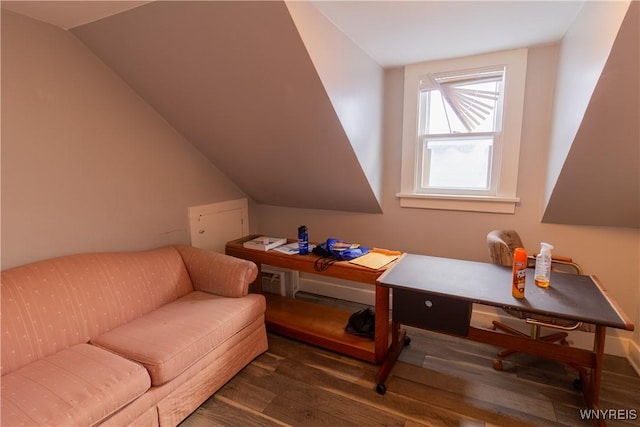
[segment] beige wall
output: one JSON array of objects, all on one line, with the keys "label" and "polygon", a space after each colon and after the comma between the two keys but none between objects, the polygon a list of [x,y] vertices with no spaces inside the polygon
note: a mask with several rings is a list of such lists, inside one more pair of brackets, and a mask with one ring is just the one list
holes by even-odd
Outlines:
[{"label": "beige wall", "polygon": [[[538,251],[540,241],[549,241],[556,247],[554,253],[573,257],[590,274],[596,274],[634,322],[638,325],[638,306],[640,282],[640,231],[633,229],[559,225],[541,223],[544,198],[546,160],[550,130],[550,115],[558,53],[557,45],[530,49],[529,54],[518,190],[521,201],[514,215],[445,211],[401,208],[395,195],[400,189],[400,170],[403,74],[401,69],[387,70],[385,82],[384,178],[383,215],[290,209],[268,206],[257,206],[257,221],[253,222],[254,231],[294,237],[297,225],[305,224],[309,227],[310,239],[318,241],[333,237],[359,242],[366,245],[390,248],[415,253],[482,261],[488,261],[488,252],[485,241],[488,231],[498,228],[514,228],[520,233],[529,252]],[[609,334],[618,334],[625,338],[631,337],[632,333],[609,330]]]},{"label": "beige wall", "polygon": [[187,211],[190,206],[243,197],[243,193],[224,176],[70,33],[49,25],[2,10],[2,124],[1,135],[2,269],[47,257],[83,251],[133,250],[189,241]]}]

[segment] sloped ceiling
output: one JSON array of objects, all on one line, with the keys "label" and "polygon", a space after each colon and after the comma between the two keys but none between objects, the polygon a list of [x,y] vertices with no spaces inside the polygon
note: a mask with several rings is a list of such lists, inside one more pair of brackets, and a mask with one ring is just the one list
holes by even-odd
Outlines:
[{"label": "sloped ceiling", "polygon": [[626,14],[585,113],[547,205],[543,219],[544,222],[571,224],[640,228],[640,2],[633,2]]},{"label": "sloped ceiling", "polygon": [[[359,161],[366,143],[356,153],[327,92],[283,1],[129,2],[38,1],[32,2],[1,1],[3,6],[71,30],[178,130],[258,203],[284,206],[380,213],[379,175],[372,178],[371,166],[379,163],[370,159],[364,171]],[[640,148],[638,99],[639,2],[633,1],[576,134],[565,142],[572,147],[563,155],[551,180],[542,221],[556,223],[640,228]],[[469,46],[468,31],[457,39],[446,31],[463,25],[459,19],[467,14],[465,29],[494,16],[511,24],[508,39],[525,46],[523,37],[531,37],[530,44],[556,41],[582,8],[584,2],[509,2],[511,15],[505,2],[413,2],[321,1],[312,3],[382,65],[393,63],[388,53],[398,49],[428,56],[420,60],[437,59],[438,51],[421,52],[403,42],[401,36],[423,41],[420,29],[438,32],[426,38],[448,39],[447,53],[462,55]],[[498,42],[488,39],[482,49],[498,49]],[[455,21],[447,21],[445,12],[456,8]],[[97,17],[125,10],[120,14],[96,21]],[[430,17],[438,20],[426,26],[423,20]],[[442,44],[422,44],[431,49]],[[502,25],[498,38],[504,41]],[[424,8],[438,8],[426,14]],[[526,13],[521,7],[533,7]]]},{"label": "sloped ceiling", "polygon": [[380,204],[359,162],[287,9],[283,2],[162,2],[150,3],[104,19],[74,28],[70,30],[219,168],[258,203],[291,207],[364,212],[381,212]]}]

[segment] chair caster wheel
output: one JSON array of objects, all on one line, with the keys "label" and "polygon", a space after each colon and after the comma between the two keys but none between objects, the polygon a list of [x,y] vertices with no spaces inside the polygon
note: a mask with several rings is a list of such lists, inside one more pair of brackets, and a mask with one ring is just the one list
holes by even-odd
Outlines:
[{"label": "chair caster wheel", "polygon": [[411,341],[411,338],[407,336],[405,336],[404,339],[404,345],[405,347],[410,345]]},{"label": "chair caster wheel", "polygon": [[381,395],[384,395],[386,392],[386,387],[384,384],[380,383],[376,385],[376,392]]},{"label": "chair caster wheel", "polygon": [[581,391],[582,389],[582,380],[580,379],[575,379],[572,384],[574,389],[578,391]]},{"label": "chair caster wheel", "polygon": [[503,369],[503,365],[502,360],[498,359],[495,359],[493,362],[493,368],[498,371],[502,371]]}]

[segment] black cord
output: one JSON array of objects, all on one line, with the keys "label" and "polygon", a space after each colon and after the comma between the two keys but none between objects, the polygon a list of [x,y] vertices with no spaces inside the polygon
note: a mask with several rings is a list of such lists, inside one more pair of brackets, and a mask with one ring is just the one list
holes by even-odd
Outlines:
[{"label": "black cord", "polygon": [[328,269],[330,266],[339,261],[339,259],[332,257],[328,256],[330,257],[318,257],[314,263],[314,267],[315,271],[322,272]]}]

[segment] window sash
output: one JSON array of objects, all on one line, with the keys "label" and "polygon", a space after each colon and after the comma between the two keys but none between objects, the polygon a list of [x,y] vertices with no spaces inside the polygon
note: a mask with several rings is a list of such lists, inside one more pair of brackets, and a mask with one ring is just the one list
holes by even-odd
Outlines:
[{"label": "window sash", "polygon": [[[527,49],[517,49],[461,58],[408,65],[404,68],[404,92],[400,190],[397,194],[401,207],[435,209],[445,209],[484,212],[507,213],[513,214],[519,201],[517,194],[518,171],[527,65]],[[460,70],[497,70],[504,69],[503,92],[503,105],[498,105],[497,118],[502,118],[502,122],[496,123],[491,173],[492,193],[494,183],[496,189],[495,194],[480,195],[477,191],[450,191],[436,192],[431,189],[420,188],[422,169],[421,160],[424,137],[446,136],[438,133],[448,132],[447,123],[443,122],[442,130],[432,126],[432,136],[425,133],[423,120],[419,113],[421,102],[420,92],[429,88],[429,82],[424,76],[433,75],[449,79],[460,79],[461,74]],[[453,136],[469,135],[459,123]],[[483,125],[482,131],[489,131],[491,127]]]},{"label": "window sash", "polygon": [[[448,135],[423,135],[419,138],[417,158],[417,170],[415,188],[416,193],[423,194],[442,194],[461,195],[494,196],[498,194],[498,177],[500,165],[500,154],[502,150],[502,140],[500,132],[479,133]],[[451,184],[452,181],[460,180],[455,177],[449,178],[449,185],[440,185],[432,179],[432,172],[438,173],[438,169],[448,166],[440,164],[433,169],[431,168],[432,152],[429,148],[429,143],[446,146],[449,141],[453,147],[455,143],[486,144],[488,149],[486,164],[481,165],[476,171],[477,176],[482,168],[486,168],[484,179],[487,184],[483,186],[473,185],[468,186]],[[451,165],[452,171],[459,169],[463,174],[472,175],[473,165],[463,163],[470,160],[463,157],[456,165]]]},{"label": "window sash", "polygon": [[[501,152],[500,141],[500,133],[502,122],[505,67],[500,65],[481,69],[465,69],[444,73],[428,73],[420,77],[418,113],[419,117],[417,167],[415,189],[416,193],[437,194],[496,196],[498,192],[498,169]],[[438,92],[448,107],[443,106],[444,112],[451,111],[455,114],[465,130],[453,130],[449,124],[450,133],[442,134],[429,134],[430,123],[436,113],[431,110],[431,98],[433,92]],[[479,158],[474,159],[456,154],[463,147],[455,148],[455,143],[470,143],[491,140],[485,159]],[[433,156],[433,150],[429,149],[430,143],[447,142],[451,142],[448,157]],[[472,132],[481,121],[493,115],[490,132]],[[480,85],[484,83],[498,83],[495,90],[486,90],[469,89],[469,85]],[[463,185],[472,183],[474,171],[478,182],[484,180],[484,185]],[[447,177],[444,168],[449,168],[453,175]],[[459,162],[452,162],[456,157]]]},{"label": "window sash", "polygon": [[[420,125],[419,134],[429,133],[430,122],[434,117],[430,107],[430,99],[434,91],[439,93],[446,106],[442,107],[449,123],[451,119],[448,114],[450,110],[464,128],[464,133],[478,132],[477,126],[493,114],[493,122],[491,128],[484,131],[501,131],[502,124],[504,85],[504,79],[506,74],[504,65],[481,70],[461,70],[456,72],[435,74],[429,73],[420,77],[419,92],[419,107]],[[472,85],[481,85],[485,83],[495,83],[497,87],[493,90],[468,88]],[[458,133],[461,131],[457,129],[449,133]]]}]

